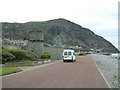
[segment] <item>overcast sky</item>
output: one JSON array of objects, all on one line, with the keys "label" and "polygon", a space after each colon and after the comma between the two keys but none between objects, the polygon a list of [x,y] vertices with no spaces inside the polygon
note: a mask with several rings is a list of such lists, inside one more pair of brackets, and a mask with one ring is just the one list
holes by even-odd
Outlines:
[{"label": "overcast sky", "polygon": [[44,21],[53,19],[62,18],[69,20],[78,24],[82,26],[90,29],[97,34],[103,37],[109,41],[115,46],[118,47],[118,1],[120,0],[0,0],[0,22],[19,22],[38,21]]}]

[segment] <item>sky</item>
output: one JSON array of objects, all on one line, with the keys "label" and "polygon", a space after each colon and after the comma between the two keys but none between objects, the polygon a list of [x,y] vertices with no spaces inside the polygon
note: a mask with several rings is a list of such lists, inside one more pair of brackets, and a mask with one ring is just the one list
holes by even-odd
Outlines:
[{"label": "sky", "polygon": [[118,48],[118,4],[119,0],[0,0],[0,22],[17,22],[22,23],[32,21],[45,21],[53,19],[62,18],[69,20],[78,24],[82,26],[83,27],[89,28],[91,30],[96,34],[97,34],[103,37],[107,40],[111,42],[112,44]]}]

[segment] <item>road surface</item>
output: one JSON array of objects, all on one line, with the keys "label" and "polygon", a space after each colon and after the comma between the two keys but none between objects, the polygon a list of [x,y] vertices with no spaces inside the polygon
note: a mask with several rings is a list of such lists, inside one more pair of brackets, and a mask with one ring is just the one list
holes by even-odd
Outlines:
[{"label": "road surface", "polygon": [[77,61],[75,62],[65,62],[65,63],[61,61],[57,63],[49,65],[32,70],[27,71],[22,73],[12,75],[4,77],[2,79],[3,88],[108,88],[108,86],[97,68],[94,62],[90,56],[91,55],[86,55],[88,56],[77,57]]}]

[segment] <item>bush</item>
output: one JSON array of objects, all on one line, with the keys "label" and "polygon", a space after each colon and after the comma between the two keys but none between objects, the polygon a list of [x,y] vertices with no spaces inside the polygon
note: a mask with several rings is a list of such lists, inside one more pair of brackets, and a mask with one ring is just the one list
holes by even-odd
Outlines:
[{"label": "bush", "polygon": [[17,60],[25,60],[26,59],[33,60],[37,58],[37,55],[34,53],[30,51],[25,50],[21,50],[17,49],[15,50],[11,50],[10,53],[11,53],[15,56]]},{"label": "bush", "polygon": [[41,55],[41,59],[50,59],[51,57],[51,53],[49,52],[45,52],[43,53],[45,54]]},{"label": "bush", "polygon": [[[37,58],[37,54],[34,53],[30,51],[18,49],[11,49],[4,47],[2,49],[2,53],[0,53],[1,57],[2,56],[2,62],[6,63],[4,62],[8,62],[12,61],[10,62],[15,61],[28,60],[32,60],[30,61],[38,59]],[[2,54],[2,55],[1,55],[1,54]]]},{"label": "bush", "polygon": [[2,47],[1,49],[2,53],[0,53],[0,56],[2,56],[2,63],[4,64],[6,62],[12,61],[16,58],[15,57],[12,53],[8,52],[8,48]]},{"label": "bush", "polygon": [[15,59],[21,60],[26,58],[26,56],[24,52],[25,51],[19,50],[15,49],[17,50],[10,50],[10,54],[11,53],[17,58]]},{"label": "bush", "polygon": [[9,62],[9,61],[13,61],[15,58],[15,56],[11,53],[8,52],[4,50],[2,52],[2,63]]},{"label": "bush", "polygon": [[24,59],[35,60],[38,58],[37,54],[36,54],[33,52],[25,50],[25,52],[24,50],[25,56],[26,58]]}]

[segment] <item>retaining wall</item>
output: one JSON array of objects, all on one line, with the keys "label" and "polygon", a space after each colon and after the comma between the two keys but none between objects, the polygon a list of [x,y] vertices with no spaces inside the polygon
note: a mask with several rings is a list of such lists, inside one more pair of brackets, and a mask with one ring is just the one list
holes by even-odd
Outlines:
[{"label": "retaining wall", "polygon": [[58,60],[62,59],[63,48],[59,48],[55,47],[57,48],[53,47],[44,47],[43,52],[50,52],[52,56],[51,57],[52,60]]}]

